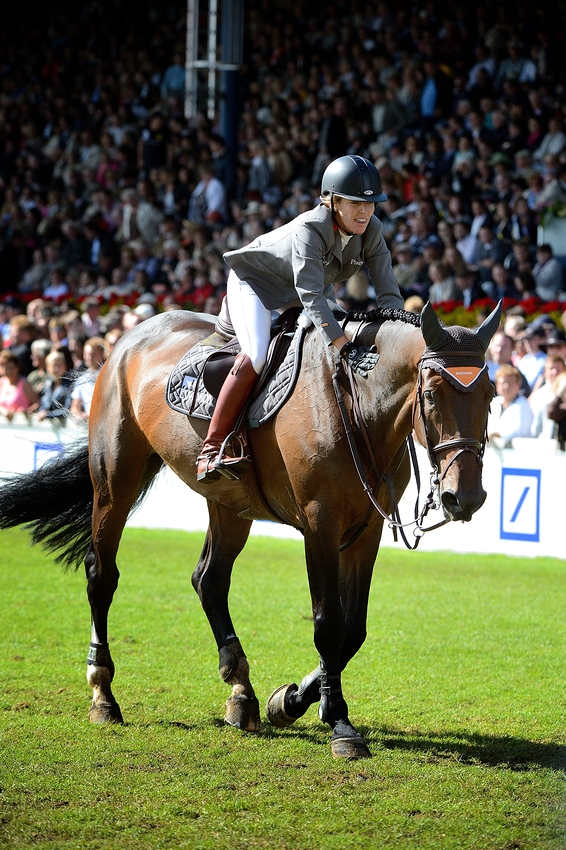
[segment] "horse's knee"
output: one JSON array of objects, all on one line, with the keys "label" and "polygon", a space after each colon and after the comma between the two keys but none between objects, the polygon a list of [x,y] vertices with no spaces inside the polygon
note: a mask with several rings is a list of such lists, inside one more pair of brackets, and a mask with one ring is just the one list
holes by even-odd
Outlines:
[{"label": "horse's knee", "polygon": [[344,638],[344,625],[341,617],[331,617],[326,614],[316,613],[314,619],[314,642],[318,652],[327,665],[338,666],[339,660]]},{"label": "horse's knee", "polygon": [[342,666],[343,670],[349,661],[355,656],[362,646],[367,636],[367,631],[365,627],[359,628],[355,628],[352,630],[347,630],[347,634],[345,638],[341,656]]}]

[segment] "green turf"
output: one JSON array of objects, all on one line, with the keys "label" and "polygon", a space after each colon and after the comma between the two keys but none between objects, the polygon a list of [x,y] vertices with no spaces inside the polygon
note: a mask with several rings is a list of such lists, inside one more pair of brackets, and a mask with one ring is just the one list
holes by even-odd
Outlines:
[{"label": "green turf", "polygon": [[[384,550],[378,558],[371,596],[368,640],[343,676],[351,717],[365,735],[374,758],[354,763],[331,759],[328,730],[318,722],[314,707],[292,728],[277,731],[266,723],[260,735],[243,734],[221,724],[228,690],[218,676],[215,644],[189,579],[204,535],[127,529],[120,552],[121,581],[110,615],[111,645],[116,666],[115,691],[127,725],[94,727],[86,719],[91,696],[84,676],[90,621],[82,572],[66,575],[19,531],[0,534],[0,847],[21,848],[221,848],[319,849],[368,848],[494,850],[565,850],[566,748],[564,671],[566,664],[566,564],[553,559],[517,559]],[[235,624],[250,661],[252,676],[262,707],[274,686],[297,679],[316,665],[308,591],[300,543],[253,537],[236,565],[231,596]]]}]

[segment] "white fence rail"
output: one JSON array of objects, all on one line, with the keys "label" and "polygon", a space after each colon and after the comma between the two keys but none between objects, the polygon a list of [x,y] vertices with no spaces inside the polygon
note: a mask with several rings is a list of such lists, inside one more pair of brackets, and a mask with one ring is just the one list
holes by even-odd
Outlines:
[{"label": "white fence rail", "polygon": [[[426,534],[420,544],[420,550],[440,550],[532,556],[565,557],[566,549],[562,532],[566,524],[566,454],[558,451],[553,443],[535,439],[515,441],[514,449],[500,449],[489,445],[486,452],[483,481],[487,496],[486,502],[470,523],[452,523]],[[181,482],[168,468],[159,477],[146,500],[129,522],[131,526],[153,528],[170,528],[190,531],[205,530],[207,525],[206,501]],[[0,426],[0,474],[29,471],[39,466],[65,443],[77,437],[77,429],[71,426],[57,431],[49,425],[29,425],[20,422]],[[271,522],[253,522],[252,534],[301,538],[300,534],[291,528]],[[416,491],[413,480],[400,503],[402,520],[407,523],[412,517]],[[429,463],[425,451],[418,447],[423,496],[428,492]],[[401,542],[394,544],[391,530],[385,530],[383,538],[383,546],[403,546]],[[430,525],[440,518],[438,514],[431,514]]]}]

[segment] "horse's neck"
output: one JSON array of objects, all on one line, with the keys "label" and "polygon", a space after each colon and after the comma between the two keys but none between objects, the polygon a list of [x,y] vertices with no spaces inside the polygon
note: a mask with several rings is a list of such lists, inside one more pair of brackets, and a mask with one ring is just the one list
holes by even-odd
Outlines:
[{"label": "horse's neck", "polygon": [[362,409],[376,454],[384,463],[395,456],[412,430],[412,414],[418,376],[418,364],[425,345],[419,329],[411,326],[388,322],[374,338],[380,355],[377,365],[369,375],[367,381],[358,381]]}]

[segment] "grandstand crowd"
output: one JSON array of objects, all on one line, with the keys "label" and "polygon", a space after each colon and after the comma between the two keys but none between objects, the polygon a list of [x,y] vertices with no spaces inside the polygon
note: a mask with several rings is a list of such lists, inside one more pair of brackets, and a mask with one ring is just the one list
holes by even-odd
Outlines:
[{"label": "grandstand crowd", "polygon": [[[427,300],[441,307],[446,320],[465,311],[472,317],[504,299],[508,356],[498,365],[519,370],[519,397],[526,401],[541,385],[563,391],[565,306],[566,200],[566,72],[563,62],[566,4],[557,1],[550,10],[528,2],[358,2],[326,4],[303,0],[293,4],[246,0],[244,62],[239,74],[239,123],[237,151],[230,150],[216,119],[184,117],[185,2],[135,4],[130,0],[87,0],[72,17],[58,2],[37,10],[25,0],[17,9],[3,10],[0,37],[0,321],[4,351],[0,357],[0,412],[5,416],[6,367],[17,369],[14,379],[37,417],[53,416],[61,403],[45,394],[45,377],[60,387],[75,370],[93,375],[119,336],[157,311],[184,308],[216,314],[225,292],[227,270],[222,255],[318,204],[321,174],[332,159],[351,152],[371,159],[379,169],[388,200],[376,208],[391,252],[394,272],[409,309],[418,311]],[[336,299],[347,309],[371,309],[373,293],[363,272],[337,288]],[[74,406],[75,415],[88,415],[88,394]],[[549,355],[562,359],[562,368],[550,378]],[[63,355],[53,375],[42,358]]]}]

